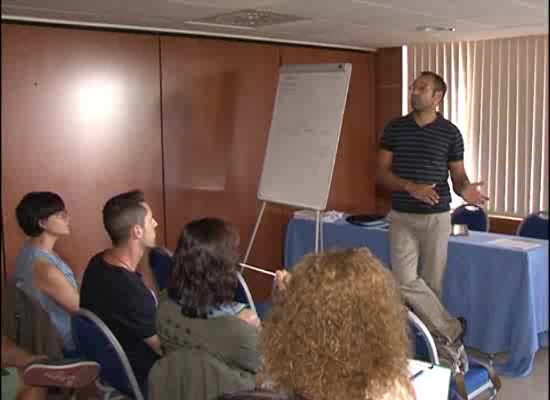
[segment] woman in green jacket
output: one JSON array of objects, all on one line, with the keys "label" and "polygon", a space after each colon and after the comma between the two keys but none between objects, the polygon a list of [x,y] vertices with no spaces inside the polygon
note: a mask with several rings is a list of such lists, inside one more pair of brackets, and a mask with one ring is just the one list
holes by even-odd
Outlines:
[{"label": "woman in green jacket", "polygon": [[[190,382],[196,389],[185,387],[185,398],[192,395],[197,399],[202,398],[197,391],[204,392],[204,382],[217,382],[216,387],[209,387],[204,398],[211,398],[211,394],[254,388],[255,376],[262,364],[258,346],[258,332],[260,325],[257,315],[244,304],[233,301],[238,282],[236,275],[239,259],[239,236],[236,230],[222,220],[214,218],[205,218],[188,223],[181,233],[174,255],[174,266],[167,290],[160,293],[157,317],[157,328],[166,356],[163,363],[173,362],[174,366],[162,369],[171,371],[172,378],[156,376],[153,390],[157,392],[165,390],[162,381],[176,389]],[[202,369],[206,375],[189,380],[189,373],[196,374],[197,368],[190,369],[187,375],[172,371],[180,361],[185,364],[191,361],[190,354],[195,358],[202,354],[212,367]]]}]

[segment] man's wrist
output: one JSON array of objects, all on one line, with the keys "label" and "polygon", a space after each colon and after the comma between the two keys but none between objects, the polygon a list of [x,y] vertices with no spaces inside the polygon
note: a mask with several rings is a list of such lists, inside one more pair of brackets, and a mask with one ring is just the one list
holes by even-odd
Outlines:
[{"label": "man's wrist", "polygon": [[404,185],[403,186],[404,191],[407,191],[405,192],[410,193],[413,185],[413,182],[409,181],[405,181]]},{"label": "man's wrist", "polygon": [[459,189],[457,193],[459,196],[463,198],[463,196],[464,192],[469,185],[471,183],[468,181],[464,181],[460,186],[458,189]]}]

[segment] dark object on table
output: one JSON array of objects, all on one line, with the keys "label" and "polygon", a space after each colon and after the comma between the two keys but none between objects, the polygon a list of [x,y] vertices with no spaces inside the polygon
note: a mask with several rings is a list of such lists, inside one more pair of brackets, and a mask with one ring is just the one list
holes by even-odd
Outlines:
[{"label": "dark object on table", "polygon": [[350,223],[355,225],[366,226],[378,226],[387,224],[384,219],[386,215],[366,214],[360,214],[358,215],[351,215],[346,218],[346,221]]}]

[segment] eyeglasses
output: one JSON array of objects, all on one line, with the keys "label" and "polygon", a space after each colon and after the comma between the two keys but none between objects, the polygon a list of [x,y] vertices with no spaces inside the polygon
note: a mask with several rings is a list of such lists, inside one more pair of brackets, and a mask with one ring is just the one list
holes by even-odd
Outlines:
[{"label": "eyeglasses", "polygon": [[54,216],[55,216],[62,219],[67,219],[69,216],[69,214],[65,209],[54,214]]}]

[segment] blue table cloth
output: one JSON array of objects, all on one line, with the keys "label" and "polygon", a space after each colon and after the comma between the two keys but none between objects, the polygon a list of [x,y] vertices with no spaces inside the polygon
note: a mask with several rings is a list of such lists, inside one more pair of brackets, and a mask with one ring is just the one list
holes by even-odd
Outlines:
[{"label": "blue table cloth", "polygon": [[[448,264],[444,279],[442,298],[444,304],[452,315],[465,317],[468,322],[468,329],[464,344],[487,353],[509,353],[508,362],[496,366],[498,372],[503,375],[519,377],[530,374],[537,349],[548,346],[548,240],[519,238],[541,245],[528,250],[501,247],[487,242],[500,238],[519,239],[513,236],[471,231],[469,236],[449,237]],[[332,223],[323,223],[322,234],[325,249],[367,246],[388,268],[390,259],[387,229],[356,226],[343,220]],[[285,245],[285,267],[289,268],[302,259],[304,254],[314,251],[315,221],[293,218],[288,224]]]}]

